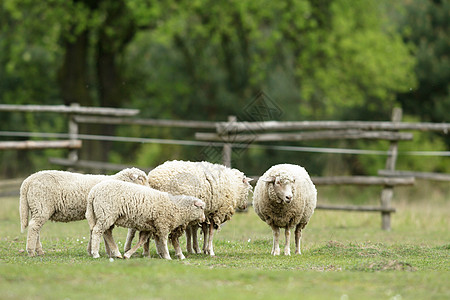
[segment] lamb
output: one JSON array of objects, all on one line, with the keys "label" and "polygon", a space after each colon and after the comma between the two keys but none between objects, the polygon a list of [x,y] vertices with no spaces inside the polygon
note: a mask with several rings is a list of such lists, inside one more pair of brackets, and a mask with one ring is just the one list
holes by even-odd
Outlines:
[{"label": "lamb", "polygon": [[[150,186],[158,190],[164,191],[176,195],[188,195],[196,197],[202,200],[206,203],[205,211],[206,221],[201,224],[204,236],[203,252],[214,257],[213,242],[213,230],[218,228],[223,223],[232,218],[236,208],[243,209],[247,208],[247,203],[248,193],[253,189],[250,184],[251,178],[246,177],[243,173],[236,169],[228,168],[222,165],[205,162],[175,161],[168,161],[149,172],[148,177]],[[187,246],[187,253],[200,252],[197,241],[197,236],[198,223],[192,223],[186,228]],[[125,251],[131,247],[131,241],[134,235],[132,228],[129,232],[125,246]]]},{"label": "lamb", "polygon": [[[178,227],[193,221],[203,222],[205,218],[204,211],[205,203],[199,199],[194,197],[181,195],[173,195],[150,188],[116,180],[108,180],[100,183],[93,187],[88,196],[86,215],[91,232],[90,237],[90,252],[94,258],[99,258],[99,245],[101,236],[104,235],[105,240],[111,250],[112,256],[122,258],[112,235],[112,229],[115,225],[140,230],[140,238],[138,244],[123,255],[128,259],[137,249],[151,237],[155,239],[158,254],[165,259],[171,259],[168,251],[167,244],[169,233],[173,231]],[[178,243],[173,241],[177,256],[181,250]]]},{"label": "lamb", "polygon": [[280,228],[285,228],[285,237],[286,241],[284,251],[284,255],[290,255],[290,229],[295,227],[295,254],[301,254],[300,244],[302,231],[310,220],[316,206],[317,198],[317,191],[306,170],[301,166],[289,164],[279,164],[268,169],[258,181],[255,188],[253,199],[253,203],[254,209],[258,216],[272,228],[273,234],[273,246],[271,255],[280,255],[279,240]]},{"label": "lamb", "polygon": [[[103,180],[112,178],[148,186],[147,176],[145,172],[136,168],[127,168],[111,176],[103,175],[80,174],[65,171],[49,170],[37,172],[31,175],[23,181],[20,190],[20,203],[19,207],[20,213],[21,231],[24,232],[25,228],[29,225],[26,248],[29,256],[42,255],[44,254],[40,240],[40,231],[45,222],[49,220],[60,222],[68,222],[81,220],[85,218],[87,196],[92,187]],[[31,215],[31,219],[28,225],[29,211]]]}]

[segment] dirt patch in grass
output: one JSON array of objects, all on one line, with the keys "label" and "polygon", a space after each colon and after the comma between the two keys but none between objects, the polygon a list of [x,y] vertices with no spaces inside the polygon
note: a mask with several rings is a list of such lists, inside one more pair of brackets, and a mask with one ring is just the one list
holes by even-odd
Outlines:
[{"label": "dirt patch in grass", "polygon": [[361,270],[374,271],[410,271],[412,272],[417,270],[417,268],[416,268],[409,263],[395,260],[388,260],[390,261],[381,262],[377,262],[371,263],[368,265],[362,268]]}]

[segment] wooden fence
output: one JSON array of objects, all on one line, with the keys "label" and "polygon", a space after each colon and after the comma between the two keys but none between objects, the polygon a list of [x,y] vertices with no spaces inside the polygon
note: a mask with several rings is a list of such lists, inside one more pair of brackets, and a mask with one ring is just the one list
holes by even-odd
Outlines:
[{"label": "wooden fence", "polygon": [[[398,155],[398,142],[413,139],[413,134],[401,130],[424,131],[440,131],[447,135],[450,128],[450,123],[402,123],[402,109],[394,109],[391,122],[337,121],[324,121],[280,122],[276,121],[256,122],[238,122],[235,116],[230,116],[226,122],[216,122],[181,120],[139,119],[129,117],[137,115],[139,110],[83,107],[76,104],[69,107],[65,106],[17,106],[0,105],[0,111],[56,112],[68,114],[69,123],[69,135],[58,134],[58,136],[69,137],[69,141],[51,141],[62,142],[70,151],[67,159],[59,158],[50,158],[51,163],[76,168],[101,168],[107,170],[118,170],[128,166],[108,163],[80,160],[78,156],[78,150],[81,146],[81,140],[93,140],[171,144],[198,146],[207,146],[222,147],[222,157],[224,165],[231,166],[231,155],[233,147],[246,146],[259,146],[258,142],[299,141],[349,139],[387,140],[390,144],[389,148],[384,151],[373,151],[369,153],[386,155],[385,169],[378,172],[378,176],[350,176],[312,177],[313,182],[318,186],[325,185],[346,185],[381,186],[380,206],[326,205],[319,202],[318,209],[380,212],[382,217],[382,228],[388,231],[391,227],[391,213],[395,212],[392,202],[394,186],[413,185],[416,177],[434,180],[450,180],[450,174],[441,174],[406,171],[399,171],[395,169]],[[123,137],[103,136],[93,136],[79,133],[78,124],[136,125],[158,127],[174,127],[189,128],[199,130],[212,130],[212,132],[197,132],[194,140],[177,140]],[[26,141],[24,148],[31,149],[33,144],[36,149],[41,147],[50,146],[49,141]],[[294,148],[289,146],[277,146],[282,150],[288,150]],[[18,136],[27,134],[10,132],[9,136]],[[329,153],[335,153],[337,149],[321,149]],[[2,148],[0,141],[0,149],[13,149],[12,146]],[[315,148],[318,153],[320,149]],[[24,149],[19,147],[14,149]]]},{"label": "wooden fence", "polygon": [[122,117],[125,116],[133,116],[139,113],[139,110],[133,109],[123,109],[99,107],[81,107],[79,104],[75,103],[70,106],[58,105],[53,106],[47,105],[10,105],[0,104],[0,111],[19,112],[46,112],[67,114],[69,122],[69,140],[51,141],[47,140],[39,141],[32,140],[22,141],[0,141],[0,150],[23,150],[27,149],[31,150],[40,149],[63,148],[70,149],[72,150],[69,155],[69,159],[76,160],[76,149],[82,148],[82,140],[77,139],[78,131],[78,126],[73,119],[75,115],[102,115]]}]

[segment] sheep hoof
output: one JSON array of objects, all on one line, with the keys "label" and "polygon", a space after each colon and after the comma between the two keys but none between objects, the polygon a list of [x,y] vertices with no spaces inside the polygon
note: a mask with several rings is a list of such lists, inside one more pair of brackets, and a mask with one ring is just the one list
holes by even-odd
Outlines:
[{"label": "sheep hoof", "polygon": [[92,254],[92,257],[95,258],[99,258],[100,256],[97,252],[96,254]]},{"label": "sheep hoof", "polygon": [[38,250],[36,251],[38,256],[42,256],[46,253],[42,250]]}]

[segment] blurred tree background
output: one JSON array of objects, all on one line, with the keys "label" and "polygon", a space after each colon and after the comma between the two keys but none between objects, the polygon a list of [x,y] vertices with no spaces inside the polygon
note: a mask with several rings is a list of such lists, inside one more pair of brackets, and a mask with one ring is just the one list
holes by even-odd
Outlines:
[{"label": "blurred tree background", "polygon": [[[264,91],[282,111],[280,120],[389,120],[393,106],[403,106],[406,121],[449,122],[450,101],[449,30],[450,1],[412,0],[390,1],[316,0],[251,1],[173,0],[163,1],[141,0],[2,0],[0,7],[0,102],[6,104],[62,104],[79,103],[83,106],[103,106],[141,109],[140,118],[153,118],[225,121],[228,115],[237,115],[240,120],[246,120],[242,110],[260,90]],[[288,162],[302,164],[315,175],[339,171],[360,174],[372,174],[383,167],[384,157],[345,156],[276,151],[252,148],[235,155],[235,166],[250,174],[260,174],[273,163]],[[101,152],[98,142],[84,142],[81,158],[152,167],[168,159],[198,159],[198,147],[151,144],[110,143]],[[24,175],[48,166],[47,156],[64,155],[62,150],[0,152],[0,177]],[[67,123],[63,116],[47,114],[0,113],[1,130],[52,132],[67,132]],[[82,125],[81,133],[164,138],[184,138],[192,132],[182,129],[98,126]],[[450,139],[432,134],[421,134],[416,141],[403,147],[421,150],[444,150],[449,148]],[[409,157],[399,160],[400,166],[427,171],[450,171],[450,167],[442,164],[438,158],[419,161]],[[324,143],[316,142],[315,146],[388,148],[385,143],[361,145],[357,142],[336,141]]]}]

